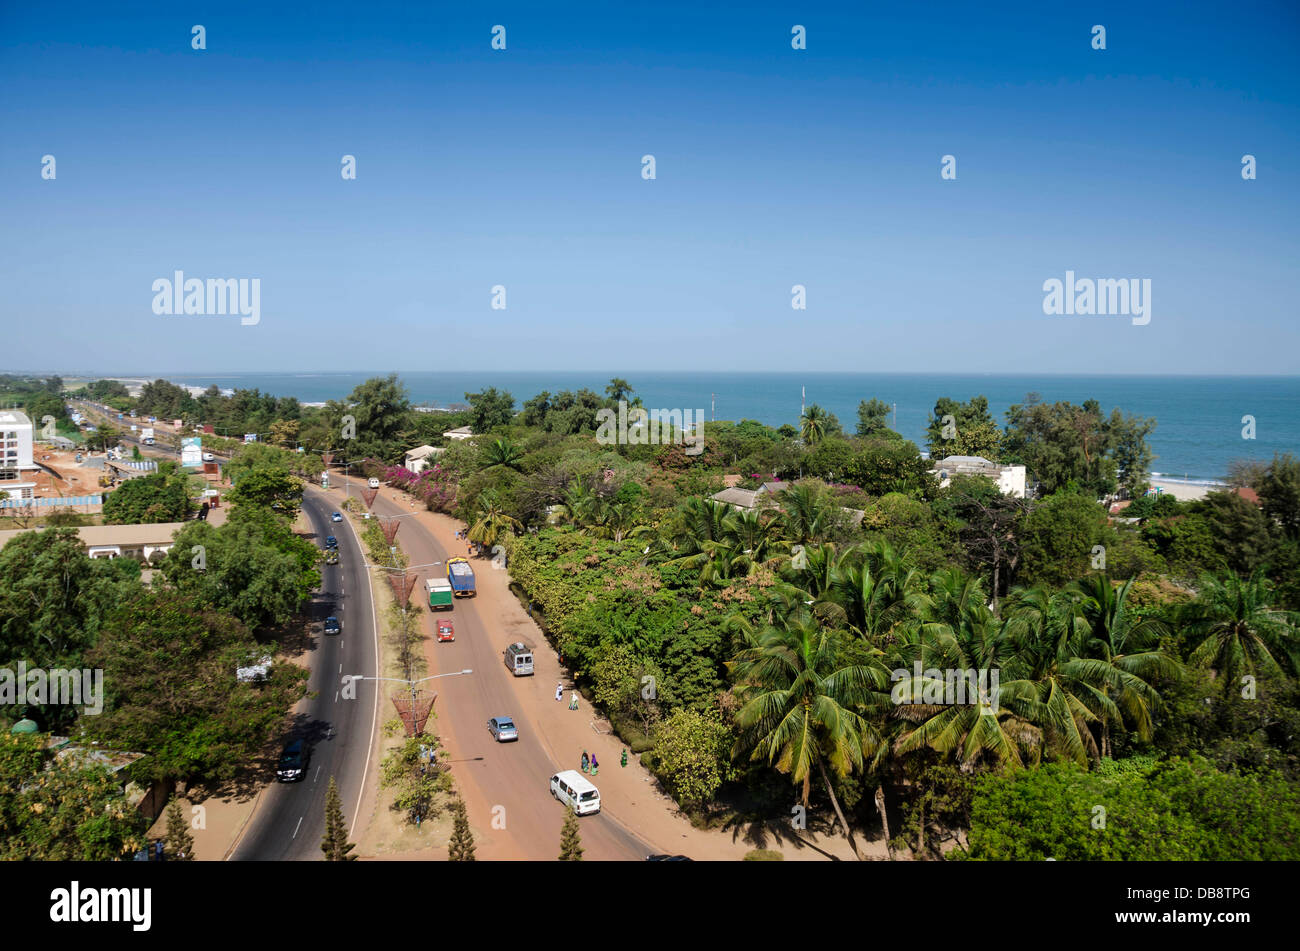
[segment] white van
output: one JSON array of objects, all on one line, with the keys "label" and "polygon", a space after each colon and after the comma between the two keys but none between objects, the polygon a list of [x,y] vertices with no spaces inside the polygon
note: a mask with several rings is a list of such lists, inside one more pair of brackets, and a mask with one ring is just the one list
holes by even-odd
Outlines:
[{"label": "white van", "polygon": [[597,788],[576,770],[564,770],[550,777],[550,791],[555,798],[570,808],[579,816],[600,812],[600,796]]},{"label": "white van", "polygon": [[510,644],[503,653],[505,664],[514,676],[530,676],[534,674],[534,661],[532,648],[520,642]]}]

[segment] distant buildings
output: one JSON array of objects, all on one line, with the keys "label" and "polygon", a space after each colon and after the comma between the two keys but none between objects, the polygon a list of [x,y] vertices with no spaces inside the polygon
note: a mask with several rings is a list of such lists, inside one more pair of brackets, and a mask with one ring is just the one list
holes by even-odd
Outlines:
[{"label": "distant buildings", "polygon": [[952,477],[959,475],[979,475],[994,480],[1003,494],[1024,499],[1026,492],[1026,467],[1022,465],[1000,465],[980,456],[953,455],[934,462],[930,472],[939,479],[941,487],[946,488],[949,484]]},{"label": "distant buildings", "polygon": [[0,410],[0,491],[7,492],[10,499],[31,499],[35,495],[36,481],[24,481],[24,474],[36,471],[39,467],[34,463],[33,448],[34,427],[30,419],[24,414],[15,410]]}]

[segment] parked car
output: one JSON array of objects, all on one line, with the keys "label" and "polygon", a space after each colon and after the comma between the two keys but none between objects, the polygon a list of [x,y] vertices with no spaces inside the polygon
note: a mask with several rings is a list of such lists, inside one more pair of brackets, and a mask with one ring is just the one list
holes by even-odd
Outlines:
[{"label": "parked car", "polygon": [[516,741],[518,737],[517,729],[511,717],[493,717],[487,721],[489,731],[498,742]]},{"label": "parked car", "polygon": [[442,642],[451,642],[455,640],[453,623],[451,619],[443,617],[438,619],[437,630],[437,641]]},{"label": "parked car", "polygon": [[283,748],[277,768],[277,779],[281,782],[291,782],[298,781],[304,778],[309,757],[308,751],[305,743],[301,739],[292,741]]},{"label": "parked car", "polygon": [[338,618],[334,616],[330,616],[325,619],[324,626],[324,633],[327,635],[335,635],[341,633],[341,627]]},{"label": "parked car", "polygon": [[341,513],[337,511],[334,511],[331,516],[331,521],[337,523],[343,521],[343,517]]},{"label": "parked car", "polygon": [[215,455],[211,452],[202,452],[202,460],[205,462],[215,462]]}]

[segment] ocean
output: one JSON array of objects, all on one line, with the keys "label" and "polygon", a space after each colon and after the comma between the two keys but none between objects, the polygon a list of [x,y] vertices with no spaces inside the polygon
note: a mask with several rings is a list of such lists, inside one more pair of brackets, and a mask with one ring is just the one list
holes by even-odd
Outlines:
[{"label": "ocean", "polygon": [[[1168,477],[1207,480],[1222,479],[1231,460],[1270,459],[1276,451],[1300,454],[1300,377],[1085,376],[980,374],[716,373],[501,372],[488,370],[445,372],[420,371],[399,373],[413,402],[445,407],[465,403],[465,393],[492,386],[509,391],[519,404],[541,392],[589,387],[601,394],[612,375],[624,376],[649,407],[702,410],[706,419],[731,420],[752,419],[774,426],[799,423],[802,387],[808,404],[817,403],[837,416],[847,432],[854,431],[858,401],[875,397],[896,406],[896,430],[924,448],[926,420],[939,396],[963,400],[983,394],[995,419],[1002,425],[1006,409],[1036,391],[1045,402],[1098,400],[1107,416],[1115,406],[1125,413],[1156,418],[1157,426],[1149,441],[1155,454],[1153,471]],[[246,373],[218,375],[158,374],[178,384],[253,389],[310,403],[345,398],[354,386],[377,373]],[[1254,439],[1243,438],[1246,415],[1254,418]]]}]

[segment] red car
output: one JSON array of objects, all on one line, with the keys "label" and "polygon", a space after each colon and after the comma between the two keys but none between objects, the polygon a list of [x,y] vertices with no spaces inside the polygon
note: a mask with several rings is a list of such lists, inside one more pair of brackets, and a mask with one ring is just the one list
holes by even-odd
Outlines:
[{"label": "red car", "polygon": [[447,642],[454,641],[454,631],[452,619],[447,618],[439,618],[437,625],[437,640],[440,642]]}]

